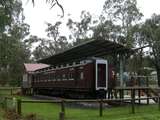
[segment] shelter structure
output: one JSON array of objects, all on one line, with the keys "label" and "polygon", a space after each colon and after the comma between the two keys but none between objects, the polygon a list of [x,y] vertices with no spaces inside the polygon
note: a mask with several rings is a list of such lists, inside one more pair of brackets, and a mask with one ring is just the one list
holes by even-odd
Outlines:
[{"label": "shelter structure", "polygon": [[23,78],[23,82],[21,83],[23,83],[22,87],[28,89],[26,88],[31,88],[31,80],[33,76],[32,75],[33,72],[39,69],[45,68],[50,66],[46,64],[36,63],[33,64],[29,63],[24,63],[24,69]]},{"label": "shelter structure", "polygon": [[[26,71],[27,73],[32,74],[34,71],[33,88],[33,93],[41,93],[50,94],[60,92],[58,93],[65,96],[67,95],[71,95],[74,93],[79,97],[82,93],[85,97],[106,98],[106,95],[108,95],[108,99],[113,98],[113,90],[115,98],[120,97],[120,99],[124,99],[124,91],[128,90],[132,92],[131,96],[134,100],[136,91],[138,92],[138,97],[141,98],[141,91],[146,92],[147,97],[158,94],[154,90],[149,88],[148,83],[146,87],[140,87],[142,86],[137,87],[133,86],[129,87],[124,86],[123,76],[124,72],[125,62],[126,56],[129,56],[136,51],[129,48],[120,44],[111,41],[100,39],[96,40],[91,40],[62,52],[40,60],[36,62],[45,64],[41,66],[42,67],[36,67],[31,65],[31,67],[25,65]],[[111,87],[112,85],[107,83],[112,83],[112,76],[110,77],[110,69],[112,72],[112,66],[107,65],[109,61],[115,61],[111,63],[116,66],[116,72],[119,73],[119,85]],[[111,55],[113,59],[109,59]],[[83,65],[88,69],[84,69]],[[98,59],[102,57],[104,59]],[[50,64],[50,66],[46,65],[46,64]],[[34,68],[34,70],[29,68]],[[78,69],[76,68],[78,65]],[[85,77],[89,77],[85,79]],[[154,100],[157,101],[159,100]]]},{"label": "shelter structure", "polygon": [[134,52],[133,50],[122,45],[111,41],[99,39],[100,40],[91,40],[79,45],[69,49],[65,51],[54,55],[40,60],[36,62],[47,64],[56,65],[60,65],[65,64],[69,62],[74,62],[82,60],[87,58],[88,57],[103,57],[108,55],[111,56],[118,56],[119,62],[115,64],[119,64],[119,71],[118,69],[120,76],[120,86],[123,86],[123,74],[125,58],[126,55],[130,55],[129,54]]}]

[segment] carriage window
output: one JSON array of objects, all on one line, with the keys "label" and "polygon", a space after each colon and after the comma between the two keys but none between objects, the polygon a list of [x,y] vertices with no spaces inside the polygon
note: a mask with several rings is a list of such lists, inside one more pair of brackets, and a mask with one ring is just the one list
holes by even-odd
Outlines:
[{"label": "carriage window", "polygon": [[74,78],[74,73],[69,73],[69,80],[73,80]]},{"label": "carriage window", "polygon": [[36,83],[37,78],[36,75],[35,75],[33,83]]},{"label": "carriage window", "polygon": [[48,75],[48,81],[51,81],[52,79],[52,74],[50,72]]},{"label": "carriage window", "polygon": [[61,74],[57,74],[57,79],[58,81],[61,80]]},{"label": "carriage window", "polygon": [[57,82],[59,79],[59,74],[57,72],[56,77]]},{"label": "carriage window", "polygon": [[82,66],[80,67],[79,68],[79,69],[83,69],[83,66]]},{"label": "carriage window", "polygon": [[44,74],[40,75],[40,82],[44,81],[43,80],[43,75]]},{"label": "carriage window", "polygon": [[42,82],[44,82],[46,78],[46,77],[43,73],[43,78]]},{"label": "carriage window", "polygon": [[66,74],[63,74],[62,78],[63,76],[63,80],[66,80]]},{"label": "carriage window", "polygon": [[44,73],[43,76],[42,82],[46,81],[44,80],[46,79]]},{"label": "carriage window", "polygon": [[38,74],[37,77],[37,82],[39,82],[40,78]]},{"label": "carriage window", "polygon": [[42,74],[40,77],[40,82],[42,82],[44,78],[44,76]]},{"label": "carriage window", "polygon": [[50,73],[47,73],[47,77],[46,82],[48,82],[51,78],[50,77]]},{"label": "carriage window", "polygon": [[63,80],[65,78],[65,74],[63,74]]},{"label": "carriage window", "polygon": [[49,75],[50,76],[49,79],[50,77],[49,81],[53,81],[53,74],[51,72]]},{"label": "carriage window", "polygon": [[55,81],[56,80],[55,75],[55,73],[53,73],[52,76],[52,80]]},{"label": "carriage window", "polygon": [[60,75],[60,80],[64,79],[63,78],[63,75],[61,73]]},{"label": "carriage window", "polygon": [[37,79],[37,76],[35,75],[34,83],[36,83]]},{"label": "carriage window", "polygon": [[37,75],[37,82],[39,82],[39,75]]},{"label": "carriage window", "polygon": [[50,81],[51,79],[51,75],[52,74],[48,73],[48,77],[47,81]]},{"label": "carriage window", "polygon": [[48,76],[46,73],[45,76],[44,82],[47,82]]},{"label": "carriage window", "polygon": [[55,73],[54,78],[55,82],[57,79],[57,74]]},{"label": "carriage window", "polygon": [[42,75],[41,79],[42,77],[41,81],[42,83],[44,79],[44,75]]},{"label": "carriage window", "polygon": [[80,74],[80,79],[83,80],[84,79],[84,75],[82,71]]},{"label": "carriage window", "polygon": [[69,79],[70,77],[69,78],[70,74],[68,73],[66,73],[66,79]]}]

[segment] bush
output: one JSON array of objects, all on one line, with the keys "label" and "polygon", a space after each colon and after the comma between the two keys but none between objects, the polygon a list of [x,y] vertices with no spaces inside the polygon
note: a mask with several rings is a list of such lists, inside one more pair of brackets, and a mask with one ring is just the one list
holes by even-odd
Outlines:
[{"label": "bush", "polygon": [[5,118],[8,120],[21,120],[21,116],[17,114],[15,110],[9,110],[5,112],[4,117]]},{"label": "bush", "polygon": [[[37,115],[33,113],[32,113],[24,117],[24,120],[40,120],[40,119],[38,119]],[[42,120],[42,119],[41,120]]]}]

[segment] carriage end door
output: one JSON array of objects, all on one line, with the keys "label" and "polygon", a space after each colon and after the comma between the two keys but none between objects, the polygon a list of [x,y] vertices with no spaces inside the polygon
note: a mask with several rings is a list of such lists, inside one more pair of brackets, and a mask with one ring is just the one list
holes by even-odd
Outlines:
[{"label": "carriage end door", "polygon": [[96,90],[100,90],[101,89],[107,90],[108,86],[108,65],[106,60],[96,60],[96,76],[95,74],[96,82]]}]

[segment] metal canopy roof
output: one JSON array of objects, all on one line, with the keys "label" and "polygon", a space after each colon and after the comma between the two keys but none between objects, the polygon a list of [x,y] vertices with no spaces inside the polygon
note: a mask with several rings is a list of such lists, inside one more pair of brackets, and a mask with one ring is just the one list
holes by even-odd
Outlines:
[{"label": "metal canopy roof", "polygon": [[111,41],[105,40],[91,40],[84,43],[69,49],[65,51],[54,55],[44,59],[39,60],[38,62],[41,63],[56,65],[73,61],[77,60],[81,60],[86,58],[89,57],[100,57],[106,55],[116,54],[120,54],[127,53],[132,51],[132,49],[127,48],[122,45]]}]

